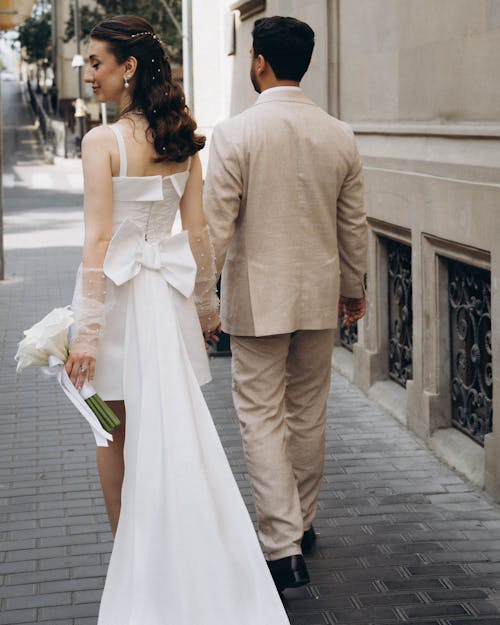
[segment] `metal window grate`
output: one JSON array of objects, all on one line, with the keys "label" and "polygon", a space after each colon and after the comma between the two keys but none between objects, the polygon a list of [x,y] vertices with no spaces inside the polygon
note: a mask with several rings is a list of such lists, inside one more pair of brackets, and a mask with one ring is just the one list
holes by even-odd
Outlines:
[{"label": "metal window grate", "polygon": [[412,284],[411,247],[390,239],[385,239],[386,243],[388,266],[389,355],[389,377],[405,388],[407,380],[412,378]]},{"label": "metal window grate", "polygon": [[492,430],[492,378],[491,289],[489,272],[460,262],[448,260],[448,289],[450,332],[451,376],[451,399],[452,425],[468,435],[479,444],[484,445],[484,436]]}]

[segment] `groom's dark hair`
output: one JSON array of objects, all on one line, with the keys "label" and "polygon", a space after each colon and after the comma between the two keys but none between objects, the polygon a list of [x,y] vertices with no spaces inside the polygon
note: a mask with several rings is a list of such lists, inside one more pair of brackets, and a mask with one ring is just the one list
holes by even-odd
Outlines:
[{"label": "groom's dark hair", "polygon": [[261,54],[272,68],[277,80],[289,80],[299,82],[307,70],[309,66],[314,46],[314,32],[308,24],[291,17],[274,16],[257,20],[254,25],[253,34],[253,42],[254,58]]}]

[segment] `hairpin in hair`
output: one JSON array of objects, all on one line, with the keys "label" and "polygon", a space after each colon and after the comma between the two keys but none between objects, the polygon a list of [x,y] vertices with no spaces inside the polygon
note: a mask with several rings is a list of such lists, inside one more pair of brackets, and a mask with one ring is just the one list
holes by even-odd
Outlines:
[{"label": "hairpin in hair", "polygon": [[158,36],[152,32],[148,31],[142,31],[144,32],[140,32],[130,35],[130,38],[134,38],[140,36],[150,36],[157,41],[160,42],[160,40]]}]

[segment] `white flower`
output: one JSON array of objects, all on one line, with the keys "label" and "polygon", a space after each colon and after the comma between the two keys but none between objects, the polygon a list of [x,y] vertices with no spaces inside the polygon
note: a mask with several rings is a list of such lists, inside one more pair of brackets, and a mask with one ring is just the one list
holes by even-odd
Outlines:
[{"label": "white flower", "polygon": [[68,330],[74,320],[73,314],[69,306],[62,308],[56,308],[49,313],[40,321],[24,332],[25,337],[19,344],[15,358],[18,362],[17,369],[18,373],[30,365],[47,365],[49,356],[52,355],[65,362],[68,356]]},{"label": "white flower", "polygon": [[74,321],[73,313],[69,306],[62,308],[55,308],[50,312],[40,321],[27,330],[24,331],[25,336],[37,342],[42,343],[48,338],[59,335],[68,329]]},{"label": "white flower", "polygon": [[48,357],[43,354],[25,339],[23,339],[19,344],[15,358],[18,362],[17,369],[18,373],[22,371],[28,366],[33,365],[46,366],[48,363]]}]

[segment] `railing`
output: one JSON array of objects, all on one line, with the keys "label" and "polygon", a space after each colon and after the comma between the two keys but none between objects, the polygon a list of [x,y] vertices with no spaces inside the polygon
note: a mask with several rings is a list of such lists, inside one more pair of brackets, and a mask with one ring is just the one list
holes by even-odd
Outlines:
[{"label": "railing", "polygon": [[66,126],[62,120],[53,119],[49,116],[34,92],[30,81],[28,79],[27,84],[29,98],[32,109],[35,116],[38,121],[39,127],[45,143],[46,156],[55,154],[66,157],[67,153],[66,146]]},{"label": "railing", "polygon": [[388,271],[389,353],[389,377],[405,388],[407,380],[412,378],[412,282],[411,247],[391,239],[385,239],[387,253]]},{"label": "railing", "polygon": [[33,89],[30,80],[28,80],[27,83],[28,90],[31,106],[36,117],[38,122],[44,139],[47,143],[50,121],[47,114],[39,102],[33,91]]},{"label": "railing", "polygon": [[484,436],[492,430],[492,383],[493,379],[492,360],[491,305],[490,272],[452,260],[448,260],[448,292],[450,329],[452,425],[468,435],[479,444],[484,445]]}]

